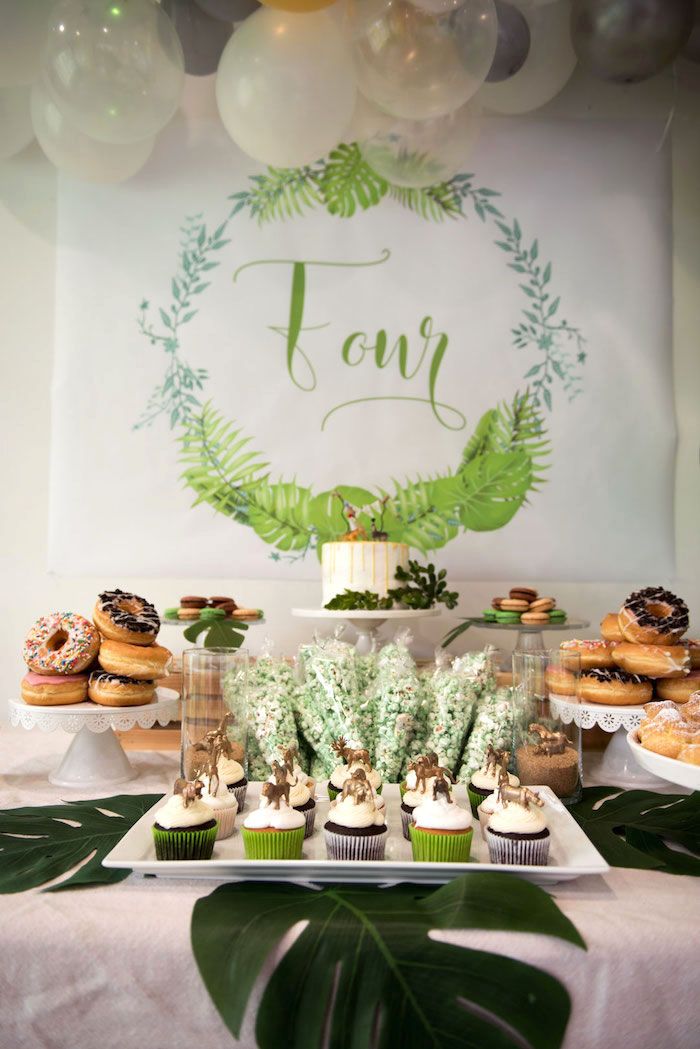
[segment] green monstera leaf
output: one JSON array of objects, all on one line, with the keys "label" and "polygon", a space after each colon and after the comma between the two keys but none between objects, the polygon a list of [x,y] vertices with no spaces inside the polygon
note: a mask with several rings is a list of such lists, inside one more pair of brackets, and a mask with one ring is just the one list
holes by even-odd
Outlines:
[{"label": "green monstera leaf", "polygon": [[462,469],[461,474],[465,487],[465,495],[461,508],[460,519],[463,527],[475,531],[487,531],[501,528],[513,518],[523,503],[532,483],[532,465],[529,456],[524,451],[488,453],[475,458]]},{"label": "green monstera leaf", "polygon": [[561,1045],[570,1013],[570,997],[560,981],[538,969],[506,957],[445,944],[429,938],[430,930],[483,928],[552,935],[583,948],[581,936],[548,895],[536,886],[507,875],[475,872],[434,891],[411,883],[380,890],[370,886],[337,886],[318,891],[291,884],[225,884],[195,904],[191,928],[194,953],[202,978],[226,1026],[238,1038],[253,987],[267,959],[294,925],[303,921],[305,927],[279,962],[263,992],[257,1014],[256,1038],[261,1049],[317,1049],[326,1043],[332,1049],[468,1049],[479,1045],[491,1049],[556,1049]]},{"label": "green monstera leaf", "polygon": [[[641,790],[622,791],[612,786],[584,788],[582,800],[570,810],[587,835],[609,864],[614,866],[662,871],[666,873],[700,876],[700,791],[691,795],[663,794]],[[667,841],[684,848],[688,853],[669,848]]]},{"label": "green monstera leaf", "polygon": [[330,153],[320,181],[320,185],[325,205],[330,214],[349,219],[357,210],[366,210],[378,204],[388,191],[388,183],[367,165],[356,143],[341,144]]},{"label": "green monstera leaf", "polygon": [[0,811],[0,893],[16,893],[40,886],[71,871],[82,861],[87,860],[74,874],[46,891],[56,891],[118,882],[129,876],[130,870],[108,869],[101,866],[102,860],[126,833],[160,798],[160,794],[120,795],[89,801],[80,801],[43,807],[23,807]]}]

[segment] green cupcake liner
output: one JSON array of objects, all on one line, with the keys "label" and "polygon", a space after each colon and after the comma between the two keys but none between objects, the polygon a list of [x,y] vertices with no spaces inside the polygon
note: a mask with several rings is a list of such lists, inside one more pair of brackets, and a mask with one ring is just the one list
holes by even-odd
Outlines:
[{"label": "green cupcake liner", "polygon": [[413,860],[417,862],[469,862],[473,828],[469,828],[466,833],[433,834],[411,824],[408,829],[412,846]]},{"label": "green cupcake liner", "polygon": [[203,830],[198,829],[171,831],[152,827],[157,860],[206,860],[211,858],[218,830],[218,822],[214,827]]},{"label": "green cupcake liner", "polygon": [[476,793],[467,785],[467,791],[473,816],[478,818],[478,814],[477,809],[489,794],[484,795]]},{"label": "green cupcake liner", "polygon": [[249,830],[243,826],[241,830],[246,858],[250,860],[293,859],[301,859],[305,830],[305,826],[286,831],[267,830],[255,831]]},{"label": "green cupcake liner", "polygon": [[329,780],[327,788],[328,794],[331,801],[334,801],[341,792],[341,790],[332,785]]},{"label": "green cupcake liner", "polygon": [[404,795],[408,789],[406,779],[399,784],[400,796],[402,800]]}]

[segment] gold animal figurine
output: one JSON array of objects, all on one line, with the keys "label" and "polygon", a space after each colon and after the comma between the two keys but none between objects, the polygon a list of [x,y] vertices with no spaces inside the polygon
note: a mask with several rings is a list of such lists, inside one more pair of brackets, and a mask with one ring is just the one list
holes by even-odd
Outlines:
[{"label": "gold animal figurine", "polygon": [[344,737],[341,736],[331,742],[331,750],[344,762],[346,762],[347,742]]},{"label": "gold animal figurine", "polygon": [[359,763],[369,766],[370,764],[370,760],[369,751],[364,748],[353,749],[351,748],[346,748],[345,756],[345,760],[348,765]]},{"label": "gold animal figurine", "polygon": [[282,763],[290,775],[293,774],[295,762],[298,756],[298,747],[294,744],[287,746],[283,745],[278,745],[278,749],[281,753],[282,757]]},{"label": "gold animal figurine", "polygon": [[436,777],[433,784],[433,799],[437,801],[439,797],[444,797],[448,803],[454,803],[450,793],[450,784],[444,775],[440,772]]},{"label": "gold animal figurine", "polygon": [[487,774],[495,777],[499,769],[507,770],[507,766],[510,759],[510,752],[505,750],[495,748],[489,743],[485,755],[485,762]]},{"label": "gold animal figurine", "polygon": [[527,808],[530,803],[541,807],[545,804],[538,793],[525,786],[513,786],[509,785],[508,774],[503,768],[499,779],[498,792],[498,801],[505,809],[511,802]]},{"label": "gold animal figurine", "polygon": [[564,753],[567,745],[572,746],[572,742],[563,731],[553,732],[540,724],[534,723],[529,725],[528,732],[535,734],[539,737],[539,741],[535,746],[535,753],[550,756]]},{"label": "gold animal figurine", "polygon": [[347,530],[345,534],[339,537],[339,541],[344,542],[350,542],[368,539],[366,530],[357,520],[357,510],[337,491],[332,494],[341,500],[342,506],[341,514],[347,526]]},{"label": "gold animal figurine", "polygon": [[345,782],[341,794],[341,799],[343,799],[351,797],[356,805],[366,801],[370,799],[372,792],[364,770],[357,768]]},{"label": "gold animal figurine", "polygon": [[204,785],[200,778],[193,781],[189,781],[183,778],[179,778],[175,781],[174,788],[174,795],[178,795],[182,796],[184,807],[187,808],[192,802],[201,798]]},{"label": "gold animal figurine", "polygon": [[290,781],[286,764],[280,764],[277,760],[273,761],[271,766],[273,774],[275,778],[275,783],[278,784],[286,783],[290,786],[296,785],[296,778]]},{"label": "gold animal figurine", "polygon": [[287,781],[285,776],[284,782],[278,782],[274,783],[266,782],[262,785],[261,795],[267,799],[269,806],[279,809],[282,797],[289,806],[290,785]]}]

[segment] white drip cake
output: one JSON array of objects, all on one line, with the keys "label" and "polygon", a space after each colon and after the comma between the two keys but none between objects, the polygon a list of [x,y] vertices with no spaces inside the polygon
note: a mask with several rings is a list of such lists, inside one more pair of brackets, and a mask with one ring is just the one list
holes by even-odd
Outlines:
[{"label": "white drip cake", "polygon": [[324,606],[334,597],[347,589],[354,591],[371,591],[384,598],[390,589],[400,585],[394,577],[398,566],[408,569],[409,549],[408,544],[385,541],[350,541],[326,542],[322,548],[322,602]]}]

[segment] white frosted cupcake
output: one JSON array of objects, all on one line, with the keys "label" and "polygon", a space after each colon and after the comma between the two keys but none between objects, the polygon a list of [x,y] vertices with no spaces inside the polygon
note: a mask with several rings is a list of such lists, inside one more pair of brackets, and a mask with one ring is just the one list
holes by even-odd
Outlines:
[{"label": "white frosted cupcake", "polygon": [[[473,815],[477,816],[478,807],[499,785],[500,765],[485,765],[480,769],[473,773],[467,788]],[[510,786],[519,786],[520,780],[508,772],[508,782]]]},{"label": "white frosted cupcake", "polygon": [[486,828],[486,838],[491,862],[500,864],[547,865],[550,842],[550,833],[546,825],[546,819],[540,807],[512,802],[491,815]]},{"label": "white frosted cupcake", "polygon": [[368,792],[359,800],[352,796],[338,796],[331,804],[324,829],[328,858],[336,860],[380,860],[384,859],[387,830],[384,809],[377,807],[373,792]]},{"label": "white frosted cupcake", "polygon": [[[421,782],[417,782],[413,773],[414,779],[413,787],[410,786],[408,775],[406,780],[408,787],[403,794],[401,802],[401,815],[403,836],[406,840],[410,840],[409,829],[414,820],[414,812],[416,808],[427,800],[433,798],[433,788],[437,779],[434,775]],[[450,788],[450,797],[452,797],[452,792]]]},{"label": "white frosted cupcake", "polygon": [[217,840],[228,838],[233,834],[236,816],[239,810],[237,800],[233,793],[229,792],[225,784],[220,779],[215,790],[212,794],[210,777],[201,774],[200,779],[204,784],[201,797],[201,801],[209,807],[212,815],[218,822]]},{"label": "white frosted cupcake", "polygon": [[376,794],[382,793],[382,779],[378,771],[368,762],[356,761],[349,764],[338,765],[333,771],[329,780],[328,787],[329,797],[333,800],[341,793],[346,781],[350,778],[355,771],[359,769],[363,770],[371,787]]},{"label": "white frosted cupcake", "polygon": [[303,814],[288,806],[283,798],[278,799],[277,803],[268,803],[268,799],[263,797],[259,808],[250,812],[244,821],[241,832],[244,844],[246,858],[259,860],[278,859],[301,859],[306,822]]},{"label": "white frosted cupcake", "polygon": [[500,811],[502,806],[498,799],[498,790],[491,793],[478,807],[477,814],[479,819],[482,837],[486,839],[486,829],[490,816],[496,811]]},{"label": "white frosted cupcake", "polygon": [[217,771],[221,780],[225,785],[227,790],[235,796],[239,811],[243,810],[247,789],[247,781],[244,768],[237,760],[222,755],[217,762]]},{"label": "white frosted cupcake", "polygon": [[413,860],[420,862],[465,862],[469,861],[471,842],[473,833],[471,812],[443,795],[436,797],[428,797],[413,810],[413,821],[409,828],[409,833],[412,846]]},{"label": "white frosted cupcake", "polygon": [[[290,784],[290,788],[289,803],[292,808],[301,813],[304,817],[306,822],[305,829],[305,838],[310,837],[313,832],[316,812],[316,803],[312,796],[309,788],[304,780],[300,779],[298,782]],[[274,783],[274,775],[270,780]]]}]

